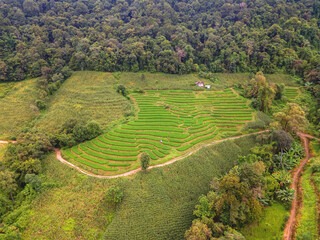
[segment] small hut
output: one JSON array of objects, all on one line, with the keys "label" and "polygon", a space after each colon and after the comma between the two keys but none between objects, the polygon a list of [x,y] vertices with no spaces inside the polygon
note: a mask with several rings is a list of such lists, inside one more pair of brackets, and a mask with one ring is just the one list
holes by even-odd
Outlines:
[{"label": "small hut", "polygon": [[197,85],[200,87],[204,87],[204,82],[203,81],[200,81],[196,82],[196,86]]}]

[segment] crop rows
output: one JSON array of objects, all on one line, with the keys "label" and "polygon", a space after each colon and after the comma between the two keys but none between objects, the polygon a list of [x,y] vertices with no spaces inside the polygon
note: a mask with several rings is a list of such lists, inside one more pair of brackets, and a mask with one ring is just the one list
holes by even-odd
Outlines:
[{"label": "crop rows", "polygon": [[161,159],[170,160],[170,154],[175,150],[182,152],[186,151],[201,144],[215,139],[219,133],[228,132],[236,132],[248,121],[252,120],[252,115],[253,111],[248,107],[246,101],[241,97],[236,94],[230,89],[218,92],[166,91],[147,91],[144,93],[134,93],[132,96],[135,100],[138,109],[137,118],[114,129],[92,140],[69,149],[67,149],[62,152],[64,156],[83,166],[84,165],[103,174],[112,174],[124,172],[131,170],[137,167],[137,162],[141,153],[144,152],[148,153],[152,161],[151,164],[156,164]]},{"label": "crop rows", "polygon": [[299,94],[298,88],[292,88],[294,87],[290,88],[286,87],[284,92],[284,96],[285,96],[290,100],[292,100],[296,98]]}]

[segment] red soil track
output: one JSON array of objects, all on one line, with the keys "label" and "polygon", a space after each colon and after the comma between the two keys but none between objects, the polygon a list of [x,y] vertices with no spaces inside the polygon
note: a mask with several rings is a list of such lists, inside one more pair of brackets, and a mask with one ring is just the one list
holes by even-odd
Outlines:
[{"label": "red soil track", "polygon": [[306,157],[302,160],[300,165],[295,169],[293,170],[292,175],[292,183],[290,187],[296,191],[296,196],[292,203],[289,220],[286,224],[284,231],[283,239],[286,240],[290,240],[294,239],[295,229],[297,222],[297,215],[298,211],[302,206],[302,201],[298,198],[301,198],[303,194],[301,188],[299,188],[299,183],[301,175],[302,172],[304,167],[307,163],[310,158],[309,146],[309,142],[308,138],[312,138],[315,139],[320,140],[320,139],[310,135],[299,132],[300,133],[296,133],[300,136],[304,148]]}]

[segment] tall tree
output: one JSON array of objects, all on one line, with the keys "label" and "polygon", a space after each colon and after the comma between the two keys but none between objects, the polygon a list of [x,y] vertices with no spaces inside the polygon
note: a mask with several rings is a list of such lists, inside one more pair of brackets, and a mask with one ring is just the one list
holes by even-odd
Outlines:
[{"label": "tall tree", "polygon": [[283,130],[286,131],[295,133],[304,130],[308,123],[305,112],[303,110],[298,104],[294,103],[288,103],[286,108],[281,112],[278,112],[274,114],[274,118],[277,122],[275,124],[282,127]]}]

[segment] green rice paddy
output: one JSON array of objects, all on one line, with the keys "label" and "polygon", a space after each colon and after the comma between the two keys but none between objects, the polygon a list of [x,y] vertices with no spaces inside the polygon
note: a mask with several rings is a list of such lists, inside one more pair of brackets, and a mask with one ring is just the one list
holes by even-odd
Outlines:
[{"label": "green rice paddy", "polygon": [[286,87],[284,91],[284,96],[287,97],[288,100],[294,100],[297,96],[298,98],[299,93],[299,89],[296,87]]},{"label": "green rice paddy", "polygon": [[92,140],[74,147],[62,151],[63,157],[85,169],[96,174],[107,175],[112,175],[121,173],[136,169],[139,165],[139,155],[143,152],[147,152],[152,160],[151,165],[162,163],[191,150],[191,149],[204,143],[214,141],[221,134],[225,132],[238,132],[244,125],[247,121],[251,121],[253,117],[253,110],[248,107],[245,99],[237,95],[230,88],[222,91],[189,91],[167,90],[149,90],[143,93],[133,93],[131,96],[136,105],[138,110],[136,118],[132,121],[122,125]]}]

